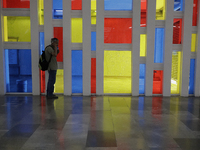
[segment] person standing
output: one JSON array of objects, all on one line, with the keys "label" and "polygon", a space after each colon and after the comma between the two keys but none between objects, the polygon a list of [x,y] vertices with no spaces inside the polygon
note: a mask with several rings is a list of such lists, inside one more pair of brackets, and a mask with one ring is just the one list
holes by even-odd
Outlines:
[{"label": "person standing", "polygon": [[57,59],[56,59],[58,52],[59,54],[58,44],[59,40],[56,38],[52,38],[51,41],[51,45],[48,45],[45,49],[45,56],[47,61],[49,61],[50,59],[48,70],[49,76],[48,78],[47,91],[46,90],[47,94],[46,97],[49,99],[55,99],[59,98],[57,96],[53,94],[54,90],[54,85],[56,81],[57,66]]}]

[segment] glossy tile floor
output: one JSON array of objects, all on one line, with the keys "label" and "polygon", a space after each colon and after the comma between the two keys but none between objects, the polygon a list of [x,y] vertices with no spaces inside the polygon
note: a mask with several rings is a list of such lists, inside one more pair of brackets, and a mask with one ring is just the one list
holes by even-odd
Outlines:
[{"label": "glossy tile floor", "polygon": [[166,98],[158,97],[125,97],[118,96],[90,97],[75,96],[71,97],[59,96],[59,99],[47,101],[45,96],[5,96],[0,96],[0,150],[86,150],[200,150],[200,99],[191,97],[187,98],[175,97]]}]

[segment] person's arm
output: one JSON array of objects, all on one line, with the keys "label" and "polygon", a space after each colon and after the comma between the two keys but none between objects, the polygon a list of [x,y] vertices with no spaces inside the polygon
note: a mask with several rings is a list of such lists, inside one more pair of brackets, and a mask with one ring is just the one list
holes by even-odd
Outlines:
[{"label": "person's arm", "polygon": [[57,52],[57,47],[58,46],[54,45],[53,44],[54,48],[53,50],[54,50],[51,54],[56,57],[58,53]]}]

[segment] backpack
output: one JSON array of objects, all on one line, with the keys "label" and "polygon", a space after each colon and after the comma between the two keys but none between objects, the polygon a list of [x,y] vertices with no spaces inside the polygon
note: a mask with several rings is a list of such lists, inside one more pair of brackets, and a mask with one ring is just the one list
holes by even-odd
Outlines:
[{"label": "backpack", "polygon": [[[39,66],[40,70],[44,71],[48,70],[48,67],[52,57],[52,54],[49,61],[46,60],[45,54],[45,50],[43,52],[42,50],[42,55],[40,56],[38,68]],[[50,45],[45,48],[46,49],[48,47],[52,45]]]}]

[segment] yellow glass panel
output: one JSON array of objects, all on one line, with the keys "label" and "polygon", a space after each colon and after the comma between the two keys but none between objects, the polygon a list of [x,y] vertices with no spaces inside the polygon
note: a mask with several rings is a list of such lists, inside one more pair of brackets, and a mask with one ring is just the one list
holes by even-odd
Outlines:
[{"label": "yellow glass panel", "polygon": [[8,42],[8,29],[7,26],[8,28],[7,21],[7,17],[5,15],[4,20],[4,41],[7,42]]},{"label": "yellow glass panel", "polygon": [[140,57],[145,57],[146,55],[146,45],[147,41],[146,34],[141,34],[140,37]]},{"label": "yellow glass panel", "polygon": [[191,52],[195,52],[196,50],[196,38],[197,34],[192,34],[192,39],[191,48]]},{"label": "yellow glass panel", "polygon": [[39,0],[39,3],[38,7],[39,7],[38,11],[39,19],[39,23],[40,25],[44,25],[44,1],[43,0]]},{"label": "yellow glass panel", "polygon": [[64,86],[63,81],[64,83],[63,76],[63,69],[58,69],[57,71],[56,78],[56,82],[54,86],[55,87],[54,90],[55,93],[64,93]]},{"label": "yellow glass panel", "polygon": [[91,0],[91,24],[96,24],[96,0]]},{"label": "yellow glass panel", "polygon": [[29,42],[31,41],[30,30],[30,17],[15,17],[8,16],[4,17],[4,39],[5,41],[16,42]]},{"label": "yellow glass panel", "polygon": [[72,35],[71,34],[72,42],[73,43],[82,43],[82,18],[72,18],[71,21]]},{"label": "yellow glass panel", "polygon": [[165,20],[165,13],[166,9],[165,4],[165,0],[156,0],[156,20]]},{"label": "yellow glass panel", "polygon": [[131,51],[104,51],[104,93],[131,93]]},{"label": "yellow glass panel", "polygon": [[180,75],[181,59],[181,52],[173,52],[172,57],[172,64],[171,79],[171,94],[179,94],[180,88],[179,89],[180,85]]}]

